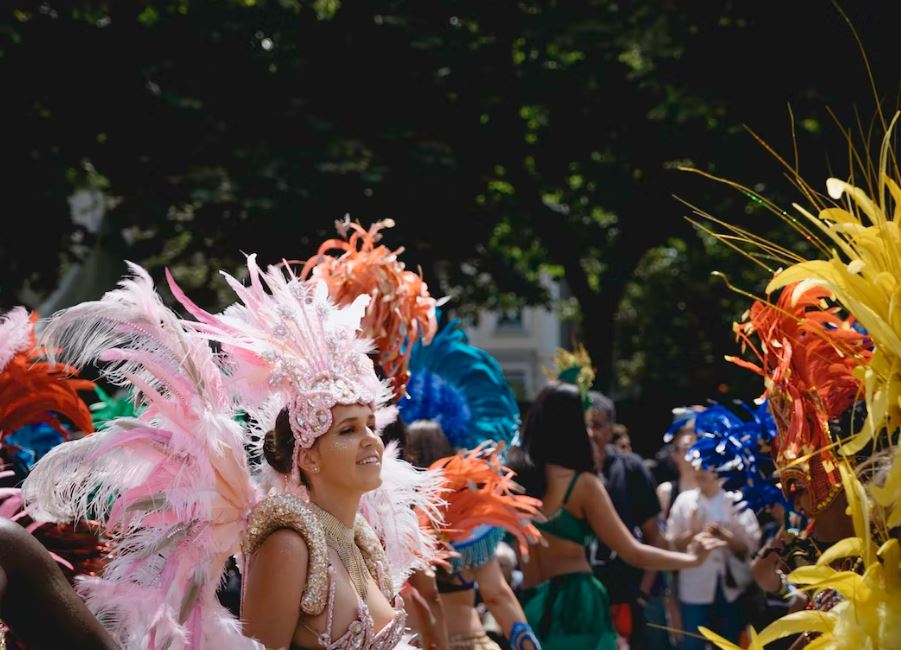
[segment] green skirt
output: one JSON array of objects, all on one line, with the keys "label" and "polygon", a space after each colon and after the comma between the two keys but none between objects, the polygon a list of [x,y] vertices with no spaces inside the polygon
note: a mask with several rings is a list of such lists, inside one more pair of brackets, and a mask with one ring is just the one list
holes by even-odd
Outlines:
[{"label": "green skirt", "polygon": [[520,597],[528,622],[539,639],[543,650],[616,650],[616,636],[612,621],[606,588],[591,573],[572,573],[558,576],[524,591]]}]

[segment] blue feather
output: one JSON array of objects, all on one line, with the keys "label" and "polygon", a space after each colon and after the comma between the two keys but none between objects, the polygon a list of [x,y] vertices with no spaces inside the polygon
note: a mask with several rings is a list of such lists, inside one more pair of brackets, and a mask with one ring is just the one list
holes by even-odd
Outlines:
[{"label": "blue feather", "polygon": [[481,525],[474,529],[467,539],[450,544],[459,555],[450,559],[452,573],[459,573],[465,570],[470,570],[482,566],[494,557],[498,545],[506,537],[506,531],[502,529],[485,525]]},{"label": "blue feather", "polygon": [[25,475],[30,472],[35,463],[52,449],[63,442],[64,438],[57,429],[46,423],[41,422],[24,426],[5,437],[4,444],[12,450],[12,459],[18,474]]},{"label": "blue feather", "polygon": [[519,426],[519,409],[514,395],[505,378],[498,362],[485,351],[470,345],[458,320],[447,324],[426,347],[417,342],[411,355],[410,367],[411,377],[407,387],[408,398],[400,400],[398,405],[402,418],[408,423],[420,419],[436,420],[441,426],[451,444],[458,449],[471,449],[486,440],[502,441],[509,445],[517,434]]},{"label": "blue feather", "polygon": [[685,456],[695,467],[714,471],[723,481],[723,489],[740,493],[742,497],[742,505],[758,512],[774,504],[788,505],[774,476],[776,468],[771,456],[770,450],[777,433],[775,422],[768,408],[769,403],[765,402],[755,409],[742,402],[742,407],[751,419],[743,419],[722,405],[714,404],[697,414],[695,420],[696,441]]}]

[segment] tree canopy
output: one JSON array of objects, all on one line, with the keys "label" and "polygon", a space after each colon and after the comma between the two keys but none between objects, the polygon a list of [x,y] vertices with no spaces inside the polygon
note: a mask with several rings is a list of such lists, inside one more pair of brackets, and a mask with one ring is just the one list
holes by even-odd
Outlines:
[{"label": "tree canopy", "polygon": [[[0,77],[6,90],[1,106],[4,222],[21,234],[0,239],[0,303],[5,307],[46,297],[68,265],[87,255],[97,236],[110,237],[123,258],[146,264],[157,275],[166,266],[209,307],[221,301],[215,269],[238,270],[245,252],[257,252],[264,262],[309,256],[345,213],[365,223],[391,216],[398,226],[385,237],[406,247],[405,260],[421,267],[434,293],[453,296],[448,308],[460,314],[548,302],[540,272],[566,280],[578,333],[598,366],[600,386],[628,399],[639,426],[655,427],[673,404],[723,395],[754,398],[755,382],[728,367],[720,356],[732,351],[729,324],[748,304],[708,274],[719,268],[754,292],[763,288],[764,273],[689,227],[674,193],[722,217],[786,238],[781,225],[740,194],[675,169],[686,164],[742,181],[786,203],[794,197],[779,165],[742,127],[748,124],[782,154],[791,154],[793,126],[799,143],[801,172],[815,184],[846,169],[844,144],[826,109],[831,106],[841,124],[868,129],[874,100],[855,39],[840,10],[825,0],[700,2],[523,1],[512,3],[459,0],[437,3],[396,0],[149,0],[139,2],[9,2],[0,11]],[[899,81],[889,9],[882,3],[858,3],[845,9],[867,48],[880,92],[894,93]],[[99,236],[72,222],[68,200],[78,188],[95,188],[106,198],[108,227]],[[639,420],[649,404],[657,410],[656,420]]]}]

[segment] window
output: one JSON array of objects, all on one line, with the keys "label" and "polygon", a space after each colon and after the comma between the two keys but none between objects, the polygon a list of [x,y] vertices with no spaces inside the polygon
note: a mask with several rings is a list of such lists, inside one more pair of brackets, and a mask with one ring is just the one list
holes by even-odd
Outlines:
[{"label": "window", "polygon": [[501,312],[498,316],[496,324],[496,332],[524,332],[525,328],[523,310],[519,309],[511,312]]},{"label": "window", "polygon": [[518,401],[524,401],[530,398],[529,384],[526,371],[518,369],[504,369],[504,374],[515,396]]}]

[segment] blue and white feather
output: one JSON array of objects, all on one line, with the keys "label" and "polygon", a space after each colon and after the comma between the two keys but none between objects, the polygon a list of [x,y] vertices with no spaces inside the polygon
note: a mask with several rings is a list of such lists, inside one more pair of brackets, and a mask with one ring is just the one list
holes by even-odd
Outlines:
[{"label": "blue and white feather", "polygon": [[771,455],[772,444],[777,434],[776,425],[766,401],[756,408],[741,404],[749,418],[742,418],[721,404],[714,404],[703,410],[694,414],[694,427],[697,439],[685,456],[696,468],[713,470],[723,481],[724,490],[740,493],[742,505],[758,512],[774,504],[787,505],[775,475],[776,468]]}]

